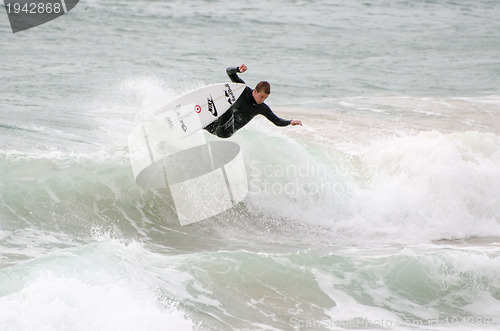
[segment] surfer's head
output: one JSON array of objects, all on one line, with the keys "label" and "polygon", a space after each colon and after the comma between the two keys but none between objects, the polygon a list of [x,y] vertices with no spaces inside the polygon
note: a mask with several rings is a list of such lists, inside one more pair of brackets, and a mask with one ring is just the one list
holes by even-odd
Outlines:
[{"label": "surfer's head", "polygon": [[269,95],[271,91],[270,84],[266,81],[260,81],[256,86],[252,93],[252,95],[257,103],[257,104],[261,104],[266,100]]}]

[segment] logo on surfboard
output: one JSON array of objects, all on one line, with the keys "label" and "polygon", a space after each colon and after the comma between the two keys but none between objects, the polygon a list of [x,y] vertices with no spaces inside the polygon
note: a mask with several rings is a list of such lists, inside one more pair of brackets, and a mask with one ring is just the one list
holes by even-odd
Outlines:
[{"label": "logo on surfboard", "polygon": [[181,109],[181,105],[180,104],[175,106],[175,112],[177,116],[177,118],[181,124],[181,128],[185,133],[187,130],[187,126],[184,122],[180,113]]},{"label": "logo on surfboard", "polygon": [[227,99],[228,103],[232,105],[236,100],[236,99],[232,90],[229,84],[225,84],[225,86],[227,89],[225,91],[225,95]]},{"label": "logo on surfboard", "polygon": [[208,110],[213,116],[217,117],[217,110],[215,104],[211,95],[210,94],[210,98],[207,98],[208,106]]}]

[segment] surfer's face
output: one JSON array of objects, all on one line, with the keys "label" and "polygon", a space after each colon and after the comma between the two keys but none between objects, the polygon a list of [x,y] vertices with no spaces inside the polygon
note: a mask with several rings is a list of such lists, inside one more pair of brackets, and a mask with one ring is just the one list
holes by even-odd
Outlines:
[{"label": "surfer's face", "polygon": [[270,94],[267,94],[263,91],[257,92],[256,89],[254,89],[252,94],[257,104],[261,104],[266,100],[269,95]]}]

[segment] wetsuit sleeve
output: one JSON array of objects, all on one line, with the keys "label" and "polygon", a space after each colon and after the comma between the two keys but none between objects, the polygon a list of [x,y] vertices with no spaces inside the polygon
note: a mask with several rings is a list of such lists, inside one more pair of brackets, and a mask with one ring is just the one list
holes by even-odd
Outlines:
[{"label": "wetsuit sleeve", "polygon": [[277,126],[286,126],[290,125],[291,120],[282,119],[275,114],[274,113],[266,104],[262,104],[261,106],[262,110],[260,113],[264,116],[270,121]]},{"label": "wetsuit sleeve", "polygon": [[245,83],[237,74],[239,71],[239,67],[230,67],[226,69],[227,76],[228,75],[232,82],[236,83],[240,83],[245,84]]}]

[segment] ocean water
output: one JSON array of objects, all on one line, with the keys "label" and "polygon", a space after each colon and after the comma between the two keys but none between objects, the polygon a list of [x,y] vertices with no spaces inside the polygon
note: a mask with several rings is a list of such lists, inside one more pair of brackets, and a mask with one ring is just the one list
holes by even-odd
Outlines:
[{"label": "ocean water", "polygon": [[[12,34],[6,14],[0,16],[0,330],[494,330],[500,327],[500,41],[500,2],[491,0],[465,1],[381,1],[293,0],[265,1],[82,1],[68,14],[36,28]],[[131,130],[174,97],[199,86],[226,81],[225,68],[243,63],[250,69],[241,76],[252,88],[259,80],[269,80],[273,91],[267,102],[280,117],[302,119],[303,127],[277,128],[260,117],[229,139],[241,145],[247,167],[249,193],[243,202],[225,213],[188,226],[178,226],[164,213],[168,203],[160,190],[140,188],[134,181],[126,140]]]}]

